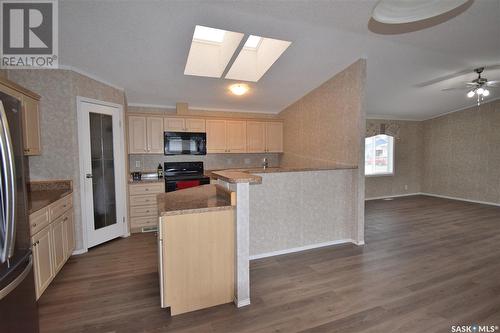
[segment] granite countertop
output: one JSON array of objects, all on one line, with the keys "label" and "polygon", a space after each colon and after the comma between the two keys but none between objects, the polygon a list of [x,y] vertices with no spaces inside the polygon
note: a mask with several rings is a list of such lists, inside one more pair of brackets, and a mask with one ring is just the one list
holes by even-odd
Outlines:
[{"label": "granite countertop", "polygon": [[265,169],[261,168],[239,168],[231,169],[206,171],[206,175],[212,178],[223,180],[230,183],[243,183],[258,184],[262,183],[262,177],[258,176],[258,174],[270,173],[291,172],[319,171],[330,170],[335,170],[356,169],[358,166],[336,164],[338,165],[332,165],[321,167],[269,167]]},{"label": "granite countertop", "polygon": [[221,188],[219,185],[204,185],[176,191],[158,194],[157,199],[159,216],[166,216],[205,212],[219,210],[234,209],[235,207],[231,205],[231,201],[229,193]]},{"label": "granite countertop", "polygon": [[44,208],[69,194],[71,194],[73,190],[72,187],[72,180],[45,180],[43,181],[33,181],[28,184],[28,214],[31,214],[43,208]]}]

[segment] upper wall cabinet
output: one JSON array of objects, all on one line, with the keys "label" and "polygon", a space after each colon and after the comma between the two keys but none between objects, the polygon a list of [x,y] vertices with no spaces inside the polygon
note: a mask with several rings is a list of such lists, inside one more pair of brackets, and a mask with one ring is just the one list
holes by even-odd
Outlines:
[{"label": "upper wall cabinet", "polygon": [[40,155],[42,150],[41,146],[40,129],[39,101],[40,97],[34,93],[8,80],[1,78],[0,81],[0,91],[1,91],[16,98],[21,102],[22,116],[24,155]]},{"label": "upper wall cabinet", "polygon": [[266,145],[265,152],[269,152],[278,153],[283,152],[283,122],[266,122],[265,133]]},{"label": "upper wall cabinet", "polygon": [[185,118],[169,117],[165,117],[164,120],[164,127],[165,131],[178,132],[205,132],[206,128],[205,119],[197,118]]},{"label": "upper wall cabinet", "polygon": [[163,154],[163,138],[164,126],[163,117],[128,116],[128,123],[129,152],[129,154]]},{"label": "upper wall cabinet", "polygon": [[206,120],[207,146],[207,153],[246,153],[246,121],[238,120]]},{"label": "upper wall cabinet", "polygon": [[23,96],[23,109],[22,113],[23,117],[24,151],[25,155],[41,155],[40,123],[39,116],[39,102],[35,99],[27,96]]}]

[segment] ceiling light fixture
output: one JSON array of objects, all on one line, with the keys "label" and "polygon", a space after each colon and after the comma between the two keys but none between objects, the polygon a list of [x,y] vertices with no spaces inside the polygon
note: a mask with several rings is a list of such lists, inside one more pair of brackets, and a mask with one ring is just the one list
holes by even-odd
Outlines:
[{"label": "ceiling light fixture", "polygon": [[244,45],[244,47],[252,49],[257,49],[259,46],[262,40],[262,37],[253,35],[250,35],[246,41]]},{"label": "ceiling light fixture", "polygon": [[229,90],[234,94],[238,96],[244,95],[249,89],[248,85],[244,84],[234,84],[230,86],[229,85]]},{"label": "ceiling light fixture", "polygon": [[479,106],[484,99],[484,97],[486,97],[490,95],[490,91],[488,89],[481,87],[479,87],[479,88],[471,90],[467,93],[467,97],[470,98],[477,96],[477,105]]}]

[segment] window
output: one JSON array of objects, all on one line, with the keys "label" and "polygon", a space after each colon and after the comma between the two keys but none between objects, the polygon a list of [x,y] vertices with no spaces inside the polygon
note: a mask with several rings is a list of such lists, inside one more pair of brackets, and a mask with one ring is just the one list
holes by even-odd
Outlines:
[{"label": "window", "polygon": [[365,176],[386,175],[392,175],[394,170],[394,138],[384,134],[373,136],[365,139]]}]

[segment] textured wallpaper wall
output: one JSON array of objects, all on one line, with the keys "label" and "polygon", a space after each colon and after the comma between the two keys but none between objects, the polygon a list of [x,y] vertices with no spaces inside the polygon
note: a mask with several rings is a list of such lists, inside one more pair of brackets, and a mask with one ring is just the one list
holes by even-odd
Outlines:
[{"label": "textured wallpaper wall", "polygon": [[[390,121],[399,127],[399,138],[395,140],[394,176],[382,176],[366,177],[365,184],[366,198],[372,198],[421,192],[421,180],[423,165],[423,126],[422,122],[414,121]],[[367,126],[374,125],[379,125],[388,121],[384,120],[370,120],[366,120]]]},{"label": "textured wallpaper wall", "polygon": [[81,218],[79,172],[79,155],[77,125],[77,110],[76,97],[80,96],[125,105],[125,99],[124,92],[74,72],[66,70],[8,70],[9,79],[41,95],[40,108],[41,135],[42,145],[42,155],[29,157],[30,179],[73,179],[74,197],[76,250],[83,248],[83,228]]},{"label": "textured wallpaper wall", "polygon": [[423,192],[441,195],[500,204],[500,99],[486,104],[446,115],[423,122],[424,138],[424,163],[422,185]]},{"label": "textured wallpaper wall", "polygon": [[[281,158],[281,166],[316,167],[321,167],[333,164],[341,164],[358,166],[356,177],[352,185],[352,191],[337,191],[336,195],[354,206],[354,220],[348,221],[351,229],[351,238],[360,243],[364,242],[364,204],[365,192],[364,159],[365,111],[366,60],[360,59],[332,78],[310,92],[278,114],[284,121],[284,152]],[[334,182],[323,186],[337,186]]]},{"label": "textured wallpaper wall", "polygon": [[358,166],[360,150],[360,126],[364,126],[364,112],[363,107],[366,64],[365,60],[359,60],[304,96],[279,114],[284,120],[284,153],[282,159],[283,165],[312,167],[328,165],[332,163],[339,163]]}]

